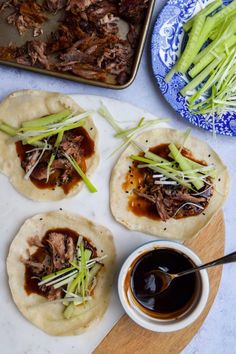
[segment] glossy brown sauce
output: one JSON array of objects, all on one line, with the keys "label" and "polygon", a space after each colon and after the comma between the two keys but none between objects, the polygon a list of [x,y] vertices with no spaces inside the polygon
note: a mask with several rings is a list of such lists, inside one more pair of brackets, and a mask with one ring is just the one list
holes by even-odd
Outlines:
[{"label": "glossy brown sauce", "polygon": [[[155,204],[141,197],[134,193],[131,193],[128,200],[128,209],[138,216],[144,216],[150,219],[155,220],[161,220],[157,212]],[[124,182],[121,188],[127,193],[131,192],[134,189],[138,189],[140,192],[144,186],[144,179],[146,171],[145,168],[140,169],[136,166],[141,163],[134,160],[130,166]],[[170,151],[168,145],[170,144],[161,144],[156,146],[149,149],[150,152],[154,153],[167,160],[174,161],[169,156]],[[180,151],[182,155],[194,161],[205,166],[208,164],[206,162],[195,159],[193,155],[190,150],[184,148]],[[139,156],[143,156],[142,152]],[[181,218],[179,215],[178,218]],[[187,216],[182,216],[183,217]]]},{"label": "glossy brown sauce", "polygon": [[[173,280],[168,289],[157,295],[155,295],[162,286],[162,279],[161,279],[148,272],[159,268],[171,273],[177,273],[190,268],[194,267],[194,263],[184,254],[169,248],[159,248],[143,254],[139,257],[135,261],[127,275],[125,283],[125,291],[127,295],[127,286],[131,289],[132,296],[135,303],[141,311],[152,317],[163,319],[172,319],[180,317],[189,309],[194,306],[199,297],[201,286],[200,276],[196,273],[190,274]],[[146,294],[151,296],[143,296]]]},{"label": "glossy brown sauce", "polygon": [[[32,259],[36,262],[43,262],[44,258],[48,255],[48,242],[49,234],[53,232],[57,232],[62,234],[66,237],[72,237],[75,247],[79,237],[78,233],[68,228],[58,228],[56,229],[51,229],[47,231],[41,242],[46,246],[44,247],[38,247],[36,251],[31,255],[31,259]],[[25,278],[24,289],[29,296],[32,292],[33,293],[46,297],[48,293],[49,289],[46,287],[39,287],[38,284],[42,279],[34,274],[29,266],[25,265]],[[97,251],[96,249],[87,238],[83,237],[83,240],[85,249],[89,249],[92,253],[91,258],[97,257]]]},{"label": "glossy brown sauce", "polygon": [[[82,127],[78,127],[69,131],[72,132],[77,136],[83,136],[83,139],[80,146],[81,155],[81,159],[80,166],[84,173],[87,169],[86,160],[92,156],[95,152],[94,147],[94,142],[91,138],[86,130]],[[40,180],[30,177],[31,182],[39,189],[55,189],[56,186],[58,186],[58,181],[63,171],[58,169],[50,175],[48,183],[46,179]],[[63,190],[65,194],[68,194],[71,189],[82,179],[75,170],[70,175],[70,181],[67,183],[59,185]],[[32,145],[23,145],[22,142],[16,142],[16,148],[17,154],[21,162],[25,160],[27,151],[28,151],[34,148]],[[51,155],[51,151],[45,151],[44,156],[48,157],[48,162]],[[48,142],[54,144],[55,140],[54,136],[50,138]]]}]

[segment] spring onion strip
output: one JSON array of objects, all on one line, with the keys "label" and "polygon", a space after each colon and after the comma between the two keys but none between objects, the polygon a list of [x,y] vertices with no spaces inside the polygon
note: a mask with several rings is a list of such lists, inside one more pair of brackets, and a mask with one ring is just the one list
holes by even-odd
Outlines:
[{"label": "spring onion strip", "polygon": [[[43,283],[47,286],[50,286],[55,284],[59,284],[63,282],[64,282],[65,279],[69,279],[74,276],[74,275],[78,273],[77,270],[75,270],[71,272],[59,278],[60,279],[55,279],[46,283]],[[41,285],[43,284],[38,284]]]},{"label": "spring onion strip", "polygon": [[175,181],[155,181],[154,184],[159,185],[177,185],[177,182]]},{"label": "spring onion strip", "polygon": [[187,128],[185,132],[184,131],[184,136],[183,136],[184,138],[180,148],[179,149],[179,153],[180,155],[188,139],[191,134],[191,130],[192,132],[191,128]]},{"label": "spring onion strip", "polygon": [[114,155],[116,152],[125,147],[132,141],[136,134],[135,132],[131,134],[130,134],[129,138],[126,139],[123,143],[113,150],[111,154],[108,157],[108,158]]},{"label": "spring onion strip", "polygon": [[184,180],[180,171],[170,172],[165,170],[158,166],[150,164],[143,164],[136,166],[139,168],[149,168],[156,172],[158,172],[162,174],[168,178],[177,182],[187,188],[193,190],[193,189],[190,184],[190,183],[184,181]]},{"label": "spring onion strip", "polygon": [[205,193],[209,190],[211,190],[212,186],[209,186],[209,187],[200,192],[196,193],[192,193],[193,196],[197,196],[201,195]]},{"label": "spring onion strip", "polygon": [[144,121],[145,119],[146,118],[142,117],[136,126],[133,128],[128,129],[116,134],[115,137],[121,138],[126,137],[130,137],[132,133],[138,134],[143,130],[151,127],[161,123],[162,122],[166,122],[169,120],[165,119],[156,119],[152,120]]},{"label": "spring onion strip", "polygon": [[11,126],[6,123],[0,121],[0,131],[1,131],[12,137],[14,137],[17,133],[17,129]]},{"label": "spring onion strip", "polygon": [[[27,154],[37,151],[40,151],[44,148],[42,147],[37,147],[26,151],[26,155]],[[52,150],[52,148],[48,143],[45,149],[46,150]]]},{"label": "spring onion strip", "polygon": [[139,121],[137,125],[135,127],[125,130],[122,131],[115,134],[115,137],[120,138],[126,137],[128,136],[139,128],[142,127],[145,119],[143,116]]},{"label": "spring onion strip", "polygon": [[93,193],[98,191],[97,190],[96,187],[95,187],[86,175],[82,170],[76,161],[73,157],[68,155],[69,154],[64,153],[64,155],[70,163],[72,166],[80,176],[84,182],[89,191]]},{"label": "spring onion strip", "polygon": [[162,158],[164,157],[157,156],[159,155],[152,153],[154,152],[146,151],[145,153],[145,157],[149,158],[153,160],[162,164],[166,163],[164,164],[168,165],[166,164],[171,164],[172,166],[172,162],[168,161],[169,160]]},{"label": "spring onion strip", "polygon": [[[38,148],[43,148],[45,144],[46,143],[42,141],[38,141],[38,142],[33,143],[30,145],[34,146]],[[47,148],[50,149],[52,149],[52,145],[51,144],[47,144]]]},{"label": "spring onion strip", "polygon": [[213,165],[207,165],[209,166],[204,166],[200,168],[193,169],[185,171],[186,174],[191,173],[196,173],[198,172],[207,174],[209,172],[214,170],[215,172],[215,166]]},{"label": "spring onion strip", "polygon": [[145,152],[149,151],[149,149],[147,145],[142,144],[139,142],[135,140],[133,140],[131,141],[132,145],[133,145],[139,150],[143,152]]},{"label": "spring onion strip", "polygon": [[68,109],[67,110],[46,116],[28,121],[23,122],[22,125],[23,128],[33,128],[39,126],[47,126],[47,125],[59,122],[66,118],[72,114],[72,111]]},{"label": "spring onion strip", "polygon": [[[61,132],[63,131],[64,132],[73,129],[77,128],[84,125],[85,121],[85,119],[82,119],[76,123],[71,124],[67,126],[55,129],[45,132],[29,137],[28,138],[27,133],[19,135],[18,134],[16,138],[19,142],[19,140],[23,140],[26,139],[26,143],[29,144],[31,144],[37,141],[40,141],[46,138],[56,135]],[[15,139],[14,141],[16,141]]]},{"label": "spring onion strip", "polygon": [[[222,66],[218,70],[204,85],[194,96],[190,101],[190,107],[195,110],[194,113],[207,114],[212,117],[213,123],[213,130],[214,128],[214,121],[217,117],[222,115],[228,111],[235,111],[235,100],[236,72],[236,54],[235,50],[232,50]],[[209,89],[212,86],[212,93],[211,97],[206,100],[202,106],[192,104],[205,91]]]},{"label": "spring onion strip", "polygon": [[136,161],[138,161],[153,165],[154,166],[158,166],[169,169],[173,172],[177,170],[171,168],[172,164],[171,162],[166,162],[168,163],[162,162],[164,163],[160,162],[155,162],[157,161],[153,160],[143,157],[136,155],[131,155],[130,158]]},{"label": "spring onion strip", "polygon": [[[77,299],[78,300],[82,300],[82,297],[81,296],[67,291],[68,290],[63,289],[63,290],[69,297],[73,297]],[[89,298],[88,296],[87,299],[88,300],[90,300],[91,298],[90,296],[90,299]]]},{"label": "spring onion strip", "polygon": [[216,51],[217,53],[220,49],[222,50],[226,46],[230,46],[233,40],[236,30],[236,23],[231,21],[229,23],[228,21],[226,27],[221,27],[220,30],[219,34],[215,40],[214,40],[202,50],[197,55],[194,60],[194,64],[198,63],[206,56],[211,52]]},{"label": "spring onion strip", "polygon": [[85,263],[84,246],[83,241],[80,245],[81,258],[80,262],[81,272],[81,293],[83,301],[84,303],[85,293],[85,269],[86,267]]},{"label": "spring onion strip", "polygon": [[52,164],[56,157],[58,150],[58,149],[63,138],[64,132],[62,131],[63,132],[59,132],[54,145],[54,150],[50,157],[47,168],[47,173],[46,182],[48,182],[50,176],[50,172]]},{"label": "spring onion strip", "polygon": [[70,276],[72,277],[65,278],[67,279],[60,281],[62,282],[58,282],[52,286],[56,289],[57,289],[63,286],[68,284],[69,283],[74,279],[75,279],[75,278],[77,274],[77,272],[76,272],[72,275]]},{"label": "spring onion strip", "polygon": [[121,133],[123,130],[118,124],[115,120],[114,118],[109,111],[102,101],[101,100],[101,104],[99,110],[98,108],[98,112],[103,118],[107,119],[106,120],[113,128],[117,133]]},{"label": "spring onion strip", "polygon": [[26,174],[25,173],[24,179],[27,180],[31,177],[30,176],[40,161],[43,155],[47,148],[47,141],[45,141],[45,147],[43,148],[41,153],[35,163],[29,170]]},{"label": "spring onion strip", "polygon": [[39,283],[38,284],[39,286],[44,284],[50,280],[52,280],[74,269],[74,267],[69,267],[64,269],[63,269],[59,271],[49,274],[46,276],[42,277],[42,281]]},{"label": "spring onion strip", "polygon": [[[101,105],[99,109],[98,108],[98,113],[113,127],[116,132],[115,138],[116,137],[121,138],[125,141],[115,149],[108,157],[109,157],[113,156],[116,152],[131,143],[137,146],[139,144],[133,140],[143,129],[151,128],[150,127],[160,123],[170,121],[167,119],[161,119],[147,120],[146,122],[144,117],[143,117],[139,120],[138,124],[134,127],[129,129],[122,129],[122,128],[116,121],[112,115],[103,103],[102,101]],[[140,149],[143,150],[143,148]]]},{"label": "spring onion strip", "polygon": [[228,49],[229,48],[236,44],[236,35],[232,35],[228,40],[226,40],[224,44],[219,46],[220,47],[216,47],[213,52],[210,52],[203,57],[189,72],[189,75],[193,78],[203,70],[206,66],[212,62],[215,58],[220,59],[220,57],[219,55],[225,51],[225,46],[226,44]]},{"label": "spring onion strip", "polygon": [[236,9],[236,1],[232,1],[231,3],[223,8],[222,9],[222,10],[218,12],[211,17],[213,25],[213,27],[212,29],[216,28],[227,16],[232,14]]}]

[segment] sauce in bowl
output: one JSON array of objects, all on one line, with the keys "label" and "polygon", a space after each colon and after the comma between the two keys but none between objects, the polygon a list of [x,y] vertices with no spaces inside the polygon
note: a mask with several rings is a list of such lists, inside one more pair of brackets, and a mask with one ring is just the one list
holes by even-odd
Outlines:
[{"label": "sauce in bowl", "polygon": [[163,280],[152,273],[153,270],[157,269],[172,273],[177,273],[187,269],[193,268],[195,265],[189,257],[181,252],[170,248],[156,248],[137,257],[131,266],[126,278],[126,287],[130,289],[130,293],[132,300],[139,309],[140,310],[147,315],[158,319],[169,320],[175,319],[181,317],[192,308],[194,307],[199,298],[201,291],[201,281],[199,273],[193,273],[173,280],[168,288],[159,294],[156,293],[161,289]]}]

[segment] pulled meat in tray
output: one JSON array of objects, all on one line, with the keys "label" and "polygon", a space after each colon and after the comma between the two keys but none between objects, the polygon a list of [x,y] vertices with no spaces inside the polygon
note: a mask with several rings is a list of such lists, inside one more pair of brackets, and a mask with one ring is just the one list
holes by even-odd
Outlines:
[{"label": "pulled meat in tray", "polygon": [[[95,80],[118,85],[125,84],[130,78],[135,52],[137,46],[141,28],[149,1],[145,0],[48,0],[41,1],[22,0],[11,0],[0,3],[0,19],[17,28],[21,43],[23,37],[23,44],[19,45],[11,42],[7,46],[0,43],[0,60],[13,61],[25,65],[58,72],[69,73],[90,80]],[[48,32],[47,28],[51,28],[53,22],[53,31]]]}]

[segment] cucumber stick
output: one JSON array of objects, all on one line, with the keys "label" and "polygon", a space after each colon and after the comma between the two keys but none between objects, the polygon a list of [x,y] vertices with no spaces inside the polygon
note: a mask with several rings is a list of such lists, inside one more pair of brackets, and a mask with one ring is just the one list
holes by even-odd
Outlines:
[{"label": "cucumber stick", "polygon": [[193,24],[186,47],[184,51],[177,64],[176,70],[184,74],[188,69],[201,47],[199,49],[199,38],[205,25],[206,17],[202,15],[196,18]]},{"label": "cucumber stick", "polygon": [[[222,0],[215,0],[215,1],[206,6],[202,11],[201,9],[201,14],[204,14],[206,16],[210,14],[222,5]],[[183,27],[186,32],[187,32],[192,28],[194,20],[199,16],[199,13],[198,13],[193,17],[186,23],[185,23]]]},{"label": "cucumber stick", "polygon": [[191,81],[190,81],[188,85],[187,85],[181,90],[181,94],[185,96],[188,92],[189,91],[191,91],[197,87],[200,83],[206,79],[217,66],[222,60],[225,56],[226,55],[222,54],[211,63],[197,76]]},{"label": "cucumber stick", "polygon": [[222,43],[216,47],[215,48],[212,52],[210,52],[206,55],[189,71],[189,75],[193,78],[198,74],[221,53],[222,53],[227,49],[225,48],[229,49],[234,45],[236,44],[236,35],[233,35],[227,39],[224,43]]},{"label": "cucumber stick", "polygon": [[[191,164],[187,161],[189,160],[185,159],[177,148],[172,142],[169,146],[170,151],[172,155],[175,160],[179,165],[180,169],[183,171],[187,171],[191,170]],[[199,178],[196,177],[199,177],[200,176],[196,173],[192,172],[191,175],[197,179],[195,179],[192,180],[192,184],[194,185],[197,190],[200,190],[203,186],[204,188],[204,182]]]}]

